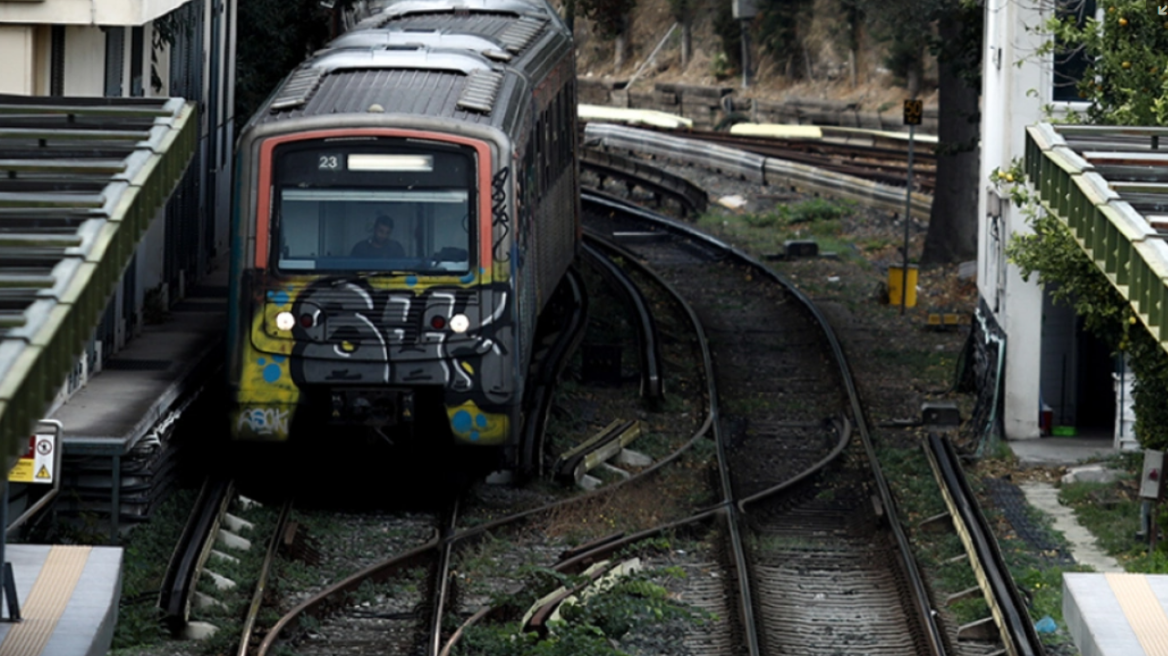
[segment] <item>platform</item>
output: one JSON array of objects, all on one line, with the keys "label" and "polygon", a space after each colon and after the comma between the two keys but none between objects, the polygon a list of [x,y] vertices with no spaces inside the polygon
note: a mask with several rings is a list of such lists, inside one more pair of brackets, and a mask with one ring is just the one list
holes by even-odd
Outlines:
[{"label": "platform", "polygon": [[119,599],[123,549],[115,547],[24,545],[7,545],[5,557],[12,564],[22,618],[20,623],[0,622],[0,654],[7,656],[98,656],[108,653],[116,624]]},{"label": "platform", "polygon": [[1011,440],[1006,443],[1017,457],[1021,466],[1045,466],[1077,464],[1089,458],[1104,457],[1117,453],[1112,437],[1045,437],[1044,438],[1021,440]]},{"label": "platform", "polygon": [[1118,573],[1101,574],[1068,572],[1063,575],[1063,615],[1069,631],[1082,656],[1168,656],[1168,575],[1153,575]]},{"label": "platform", "polygon": [[112,540],[126,520],[146,520],[167,488],[175,470],[174,449],[156,448],[164,443],[182,411],[197,398],[199,390],[221,371],[227,319],[227,264],[223,262],[168,311],[162,322],[147,326],[121,350],[103,362],[102,370],[49,416],[63,424],[62,487],[75,493],[62,498],[62,512],[110,514]]}]

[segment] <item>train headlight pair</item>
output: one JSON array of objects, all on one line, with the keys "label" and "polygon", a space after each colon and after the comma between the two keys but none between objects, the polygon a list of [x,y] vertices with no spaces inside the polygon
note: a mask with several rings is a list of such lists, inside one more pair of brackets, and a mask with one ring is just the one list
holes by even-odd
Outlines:
[{"label": "train headlight pair", "polygon": [[[277,314],[275,318],[276,328],[282,331],[291,331],[297,322],[295,316],[290,312],[285,311]],[[311,314],[306,312],[301,315],[299,321],[300,326],[307,329],[315,325],[316,318]]]},{"label": "train headlight pair", "polygon": [[[282,331],[289,331],[295,326],[296,320],[293,314],[285,311],[277,314],[275,320],[277,328]],[[463,314],[457,314],[450,319],[449,324],[450,329],[456,333],[464,333],[469,327],[469,320],[467,316]],[[431,321],[432,327],[439,330],[445,327],[446,320],[440,316],[435,316]]]},{"label": "train headlight pair", "polygon": [[[469,319],[463,314],[456,314],[449,320],[449,328],[456,333],[463,333],[469,328]],[[441,330],[447,327],[447,320],[443,317],[439,315],[432,317],[430,322],[432,329]]]},{"label": "train headlight pair", "polygon": [[[449,324],[450,329],[456,333],[463,333],[469,328],[469,319],[463,314],[456,314],[450,319]],[[431,327],[437,330],[445,328],[447,324],[445,317],[440,316],[434,316],[431,320]]]}]

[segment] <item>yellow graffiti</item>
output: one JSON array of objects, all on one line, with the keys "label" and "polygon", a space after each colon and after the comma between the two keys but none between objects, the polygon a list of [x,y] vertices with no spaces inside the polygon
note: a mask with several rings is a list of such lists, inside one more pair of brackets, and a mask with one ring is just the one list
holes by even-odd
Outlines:
[{"label": "yellow graffiti", "polygon": [[499,445],[505,442],[509,434],[509,418],[507,414],[488,413],[483,411],[472,401],[468,401],[460,405],[454,406],[447,406],[447,413],[455,439],[459,442],[478,445]]},{"label": "yellow graffiti", "polygon": [[[266,335],[263,329],[264,316],[258,312],[254,318],[251,333],[252,339],[245,339],[242,345],[242,358],[237,403],[237,409],[231,419],[237,434],[280,440],[287,439],[287,427],[300,396],[300,390],[292,380],[290,365],[291,340],[282,342]],[[269,346],[282,346],[287,343],[287,349],[275,348],[268,350]],[[267,351],[257,350],[253,340]],[[262,414],[266,421],[257,420]],[[262,425],[264,430],[257,429],[256,425]]]},{"label": "yellow graffiti", "polygon": [[474,371],[473,367],[468,362],[462,361],[459,363],[463,369],[469,374],[473,375]]}]

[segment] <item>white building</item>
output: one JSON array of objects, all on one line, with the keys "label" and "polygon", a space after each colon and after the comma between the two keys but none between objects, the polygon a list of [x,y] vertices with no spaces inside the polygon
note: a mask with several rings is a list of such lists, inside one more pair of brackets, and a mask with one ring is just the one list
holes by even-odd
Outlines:
[{"label": "white building", "polygon": [[201,277],[216,257],[227,250],[233,135],[236,0],[0,0],[0,93],[34,96],[131,97],[180,97],[198,102],[200,146],[186,176],[153,221],[128,267],[89,351],[89,369],[100,367],[101,357],[117,350],[142,326],[144,301],[151,289],[172,303],[181,298],[185,287]]},{"label": "white building", "polygon": [[1036,54],[1049,37],[1042,28],[1055,11],[1073,11],[1090,16],[1096,15],[1095,0],[986,0],[981,135],[979,258],[978,279],[983,348],[991,339],[995,322],[1005,337],[1004,395],[1000,397],[997,413],[1007,439],[1033,439],[1042,435],[1041,410],[1047,407],[1054,426],[1074,426],[1078,435],[1109,436],[1115,431],[1114,359],[1103,344],[1081,330],[1078,318],[1066,304],[1054,305],[1035,278],[1024,282],[1017,267],[1007,262],[1004,250],[1013,234],[1031,232],[1024,215],[998,195],[989,179],[995,168],[1006,168],[1024,155],[1025,127],[1087,106],[1078,101],[1074,82],[1081,74],[1085,63],[1072,57]]}]

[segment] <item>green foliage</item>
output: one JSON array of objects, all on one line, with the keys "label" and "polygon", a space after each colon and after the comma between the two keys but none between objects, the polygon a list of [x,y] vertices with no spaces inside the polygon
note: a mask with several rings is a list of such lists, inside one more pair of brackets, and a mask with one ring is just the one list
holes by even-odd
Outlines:
[{"label": "green foliage", "polygon": [[[241,123],[246,121],[272,92],[280,81],[311,53],[326,43],[330,36],[331,13],[316,0],[250,0],[238,4],[238,19],[236,101],[236,117]],[[338,10],[349,2],[343,0],[335,5]]]},{"label": "green foliage", "polygon": [[757,32],[763,50],[775,56],[778,60],[787,62],[789,71],[798,77],[802,72],[801,67],[796,65],[802,61],[802,46],[799,27],[805,13],[810,9],[811,3],[807,0],[758,0]]},{"label": "green foliage", "polygon": [[[1034,234],[1015,234],[1005,250],[1010,261],[1018,266],[1025,280],[1037,273],[1039,283],[1045,284],[1056,302],[1069,303],[1083,320],[1084,329],[1104,342],[1115,352],[1125,354],[1136,378],[1132,394],[1136,418],[1135,434],[1144,448],[1163,449],[1168,446],[1168,405],[1162,401],[1168,397],[1168,356],[1150,332],[1141,325],[1131,306],[1081,249],[1067,228],[1056,217],[1037,209],[1037,203],[1020,183],[1010,189],[1011,200],[1029,214]],[[1023,182],[1023,173],[1016,162],[1008,172],[995,170],[990,182]]]},{"label": "green foliage", "polygon": [[742,62],[742,52],[741,27],[738,21],[734,19],[731,2],[719,2],[713,21],[713,28],[721,43],[721,63],[716,67],[727,77],[733,75],[737,70],[741,70]]},{"label": "green foliage", "polygon": [[856,205],[849,200],[831,201],[820,198],[814,198],[792,204],[777,205],[774,211],[769,213],[744,215],[743,219],[749,226],[761,228],[838,220],[852,213]]},{"label": "green foliage", "polygon": [[[635,627],[674,620],[700,622],[709,619],[706,615],[670,599],[668,592],[657,580],[664,577],[677,576],[678,570],[672,569],[644,570],[617,578],[608,585],[597,586],[584,593],[578,601],[560,606],[561,620],[550,623],[548,636],[542,638],[534,633],[518,633],[515,626],[472,626],[456,649],[457,654],[483,656],[625,656],[614,644]],[[542,568],[527,569],[529,583],[520,597],[497,600],[500,604],[516,608],[527,608],[534,599],[534,590],[548,589],[557,585],[572,587],[583,582],[582,578],[570,577]]]},{"label": "green foliage", "polygon": [[[1089,103],[1085,121],[1094,124],[1141,125],[1162,125],[1168,123],[1168,67],[1164,53],[1168,51],[1168,20],[1151,10],[1143,0],[1109,0],[1101,22],[1089,16],[1080,27],[1074,14],[1051,17],[1046,26],[1054,38],[1038,53],[1043,56],[1052,52],[1059,58],[1081,49],[1086,55],[1089,63],[1078,85],[1079,96]],[[1085,120],[1082,116],[1075,116],[1074,120]]]}]

